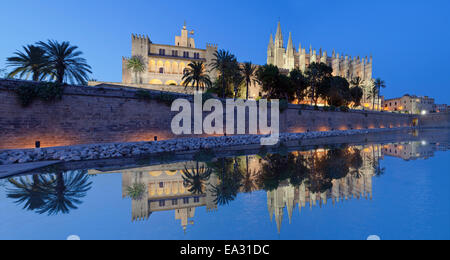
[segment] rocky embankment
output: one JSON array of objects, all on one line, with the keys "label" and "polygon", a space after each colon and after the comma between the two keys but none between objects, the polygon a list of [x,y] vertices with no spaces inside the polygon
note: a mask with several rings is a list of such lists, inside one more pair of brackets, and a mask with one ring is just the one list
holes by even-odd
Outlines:
[{"label": "rocky embankment", "polygon": [[[146,156],[169,152],[177,152],[196,151],[204,149],[218,149],[228,147],[260,144],[261,135],[242,135],[238,136],[229,136],[198,138],[189,138],[150,142],[126,143],[100,144],[81,145],[64,147],[48,148],[41,148],[21,150],[0,150],[0,164],[4,165],[9,164],[34,162],[51,160],[70,161],[92,160],[113,158]],[[386,129],[343,130],[320,132],[296,133],[284,133],[280,134],[280,143],[299,140],[330,137],[357,135],[379,132],[402,130],[409,128],[388,128]]]}]

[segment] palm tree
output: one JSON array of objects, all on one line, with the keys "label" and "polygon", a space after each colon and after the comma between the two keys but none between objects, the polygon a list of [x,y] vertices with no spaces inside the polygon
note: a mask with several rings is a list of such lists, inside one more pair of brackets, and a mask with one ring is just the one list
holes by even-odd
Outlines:
[{"label": "palm tree", "polygon": [[246,85],[246,98],[248,101],[249,97],[249,86],[253,80],[254,82],[255,80],[255,76],[256,66],[255,66],[250,62],[246,62],[243,64],[242,71],[241,69]]},{"label": "palm tree", "polygon": [[352,86],[353,87],[361,87],[362,83],[362,79],[358,76],[353,78],[352,78],[350,82],[350,83]]},{"label": "palm tree", "polygon": [[372,99],[372,110],[374,110],[375,106],[375,100],[379,95],[379,91],[377,87],[375,86],[371,86],[368,91],[367,96],[367,98]]},{"label": "palm tree", "polygon": [[226,205],[235,199],[242,185],[242,173],[236,164],[236,161],[228,158],[220,158],[216,163],[217,166],[215,171],[219,179],[219,184],[212,186],[211,191],[215,198],[214,202],[220,205]]},{"label": "palm tree", "polygon": [[55,215],[59,213],[67,214],[73,209],[78,209],[77,204],[81,204],[83,202],[79,198],[85,197],[87,193],[91,188],[92,182],[89,182],[89,177],[84,169],[83,171],[63,172],[59,172],[52,176],[50,186],[46,188],[47,196],[46,203],[37,212],[41,214],[46,213],[49,215]]},{"label": "palm tree", "polygon": [[232,78],[231,76],[231,81],[233,85],[234,91],[234,98],[238,98],[238,95],[240,91],[242,83],[244,82],[244,77],[241,73],[241,69],[237,63],[236,61],[234,72]]},{"label": "palm tree", "polygon": [[35,174],[30,178],[28,177],[12,178],[8,180],[13,186],[15,188],[8,188],[7,198],[16,199],[15,203],[20,204],[24,203],[23,209],[26,209],[32,211],[42,208],[45,204],[48,198],[48,194],[46,191],[49,186],[53,184],[53,180],[43,175]]},{"label": "palm tree", "polygon": [[259,176],[257,175],[260,173],[255,170],[249,170],[249,158],[250,157],[246,156],[246,170],[242,177],[242,190],[246,193],[250,193],[256,190],[257,188],[257,186],[255,182],[255,176]]},{"label": "palm tree", "polygon": [[145,65],[141,56],[133,56],[132,58],[127,61],[127,69],[135,73],[135,82],[136,84],[143,83],[138,79],[138,75],[143,72],[145,71]]},{"label": "palm tree", "polygon": [[236,60],[235,56],[228,51],[223,50],[219,50],[214,53],[214,57],[215,57],[210,65],[212,70],[216,70],[219,72],[220,76],[222,79],[222,98],[225,98],[225,91],[227,87],[227,81],[229,80],[230,76],[234,74],[232,70],[236,68],[232,65],[234,65]]},{"label": "palm tree", "polygon": [[185,72],[182,79],[183,81],[183,85],[186,87],[191,84],[196,86],[196,90],[199,91],[199,89],[200,85],[204,91],[204,86],[209,87],[212,85],[209,75],[206,74],[205,67],[203,62],[193,62],[189,64],[188,63],[188,68]]},{"label": "palm tree", "polygon": [[45,50],[48,57],[48,64],[47,68],[56,80],[56,82],[61,83],[69,81],[70,83],[74,84],[75,82],[82,85],[86,84],[88,78],[88,74],[91,73],[91,67],[87,64],[85,59],[80,57],[83,53],[77,50],[78,48],[77,46],[73,46],[68,42],[65,41],[61,43],[56,41],[50,40],[46,43],[41,41],[37,43],[41,48]]},{"label": "palm tree", "polygon": [[32,74],[32,80],[37,81],[41,80],[47,76],[48,72],[47,68],[49,60],[44,49],[34,45],[28,45],[23,47],[24,51],[25,52],[17,51],[13,54],[16,56],[8,57],[7,60],[7,66],[16,68],[8,74],[8,77],[13,77],[17,75],[21,78],[28,79],[29,75]]},{"label": "palm tree", "polygon": [[377,92],[377,96],[378,100],[377,103],[379,103],[380,96],[381,90],[381,88],[386,88],[386,86],[385,81],[384,81],[379,78],[377,78],[374,83],[375,89],[376,87],[378,91]]},{"label": "palm tree", "polygon": [[131,198],[133,200],[138,200],[142,199],[142,197],[146,190],[146,188],[145,184],[140,182],[132,183],[134,184],[128,187],[127,188],[127,196]]},{"label": "palm tree", "polygon": [[182,176],[184,183],[184,187],[188,187],[188,191],[194,194],[203,194],[204,192],[204,182],[208,180],[209,180],[210,176],[212,172],[212,169],[208,168],[204,167],[206,166],[199,167],[199,163],[197,160],[196,165],[196,169],[193,169],[192,172],[187,169],[183,170],[183,174]]}]

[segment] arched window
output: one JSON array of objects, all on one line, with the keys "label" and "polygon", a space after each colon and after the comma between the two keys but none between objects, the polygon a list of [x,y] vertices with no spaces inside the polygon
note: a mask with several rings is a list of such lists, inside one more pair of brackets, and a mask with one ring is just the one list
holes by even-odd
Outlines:
[{"label": "arched window", "polygon": [[164,68],[162,67],[160,68],[159,69],[159,73],[163,74],[164,72]]}]

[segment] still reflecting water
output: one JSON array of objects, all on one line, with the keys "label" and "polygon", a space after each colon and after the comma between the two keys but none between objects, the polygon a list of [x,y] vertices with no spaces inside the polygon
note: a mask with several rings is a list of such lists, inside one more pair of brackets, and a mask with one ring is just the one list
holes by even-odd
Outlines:
[{"label": "still reflecting water", "polygon": [[449,138],[448,133],[437,133],[409,141],[381,143],[324,145],[320,147],[296,148],[282,146],[273,150],[261,149],[257,153],[222,157],[218,154],[208,151],[196,154],[192,160],[173,161],[170,155],[162,156],[159,164],[148,165],[149,160],[141,159],[130,165],[111,166],[103,163],[87,169],[68,170],[61,166],[53,166],[37,174],[31,174],[0,180],[0,239],[65,239],[72,235],[85,239],[363,239],[375,234],[383,239],[450,239],[450,213]]}]

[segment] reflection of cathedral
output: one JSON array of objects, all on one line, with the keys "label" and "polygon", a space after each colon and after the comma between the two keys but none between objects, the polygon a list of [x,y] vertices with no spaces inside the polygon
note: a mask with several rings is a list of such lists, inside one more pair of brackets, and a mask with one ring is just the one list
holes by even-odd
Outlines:
[{"label": "reflection of cathedral", "polygon": [[[362,162],[362,166],[359,170],[359,175],[349,174],[341,179],[336,179],[332,180],[332,188],[322,192],[310,192],[304,180],[301,185],[296,187],[288,183],[279,187],[275,190],[267,192],[267,201],[270,217],[272,222],[274,214],[278,232],[280,232],[284,210],[286,207],[290,224],[292,221],[292,214],[297,204],[300,212],[308,203],[310,208],[319,205],[319,206],[326,205],[328,200],[331,199],[333,204],[353,198],[361,199],[359,198],[372,199],[372,179],[375,170],[372,163],[381,157],[379,145],[375,145],[364,148],[356,147],[361,149]],[[316,154],[321,152],[316,152]]]},{"label": "reflection of cathedral", "polygon": [[[193,224],[193,219],[196,208],[205,206],[207,211],[215,211],[217,207],[217,200],[210,187],[216,186],[220,181],[216,174],[212,173],[210,177],[204,184],[204,193],[200,195],[192,194],[184,185],[182,172],[185,168],[189,170],[196,168],[196,162],[177,163],[120,170],[106,171],[90,170],[88,174],[114,173],[122,172],[122,196],[127,197],[129,187],[136,183],[146,184],[146,191],[140,199],[132,199],[132,221],[147,220],[153,212],[174,210],[176,219],[181,221],[181,225],[185,231],[189,224]],[[310,192],[306,181],[297,186],[293,186],[287,181],[283,181],[277,189],[267,192],[267,204],[271,219],[275,216],[278,231],[280,231],[284,210],[286,207],[290,223],[296,204],[301,209],[307,206],[312,207],[325,205],[330,198],[333,204],[353,198],[372,198],[372,178],[374,174],[373,162],[379,159],[381,150],[379,145],[363,147],[356,147],[361,154],[362,164],[357,174],[349,174],[340,179],[332,179],[332,187],[323,192]],[[248,156],[248,164],[246,164],[245,156],[236,160],[244,163],[249,166],[245,171],[251,174],[250,181],[254,184],[250,190],[245,190],[245,185],[241,185],[240,192],[262,189],[256,185],[258,172],[260,172],[263,159],[257,156]],[[294,153],[305,157],[312,156],[323,156],[326,150],[320,149],[319,150]],[[206,164],[200,163],[200,167]]]}]

